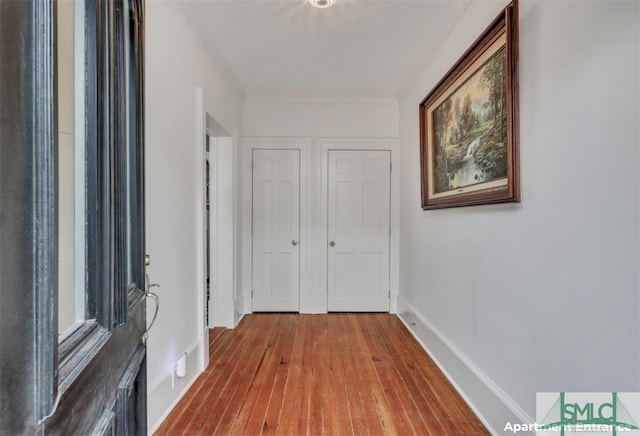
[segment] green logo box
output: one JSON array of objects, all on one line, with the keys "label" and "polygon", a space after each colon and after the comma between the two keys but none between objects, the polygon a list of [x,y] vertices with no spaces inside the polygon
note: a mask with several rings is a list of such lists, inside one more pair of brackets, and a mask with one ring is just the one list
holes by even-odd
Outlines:
[{"label": "green logo box", "polygon": [[617,435],[640,436],[640,392],[545,392],[536,394],[536,436],[550,436],[579,434],[591,436]]}]

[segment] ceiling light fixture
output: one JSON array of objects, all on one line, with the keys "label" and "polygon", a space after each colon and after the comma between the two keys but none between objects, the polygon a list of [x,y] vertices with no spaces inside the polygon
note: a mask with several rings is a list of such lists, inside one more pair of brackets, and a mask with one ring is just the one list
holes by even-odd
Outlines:
[{"label": "ceiling light fixture", "polygon": [[308,0],[310,4],[317,8],[324,9],[329,7],[335,4],[336,0]]}]

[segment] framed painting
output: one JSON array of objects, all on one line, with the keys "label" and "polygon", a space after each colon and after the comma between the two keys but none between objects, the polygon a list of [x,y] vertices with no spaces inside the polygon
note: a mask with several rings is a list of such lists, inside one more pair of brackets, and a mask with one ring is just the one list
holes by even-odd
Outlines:
[{"label": "framed painting", "polygon": [[432,209],[520,201],[518,103],[518,21],[517,0],[503,10],[425,98],[420,105],[420,132],[422,209]]}]

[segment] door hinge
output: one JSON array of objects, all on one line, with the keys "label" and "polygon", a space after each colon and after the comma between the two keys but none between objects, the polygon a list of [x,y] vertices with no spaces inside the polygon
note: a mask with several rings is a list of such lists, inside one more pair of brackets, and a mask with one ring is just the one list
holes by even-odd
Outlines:
[{"label": "door hinge", "polygon": [[388,295],[390,299],[391,296],[391,292],[389,289],[389,294]]},{"label": "door hinge", "polygon": [[251,297],[253,300],[254,293],[253,289],[252,291],[251,289]]},{"label": "door hinge", "polygon": [[390,237],[392,233],[392,229],[390,225],[389,230],[389,235]]},{"label": "door hinge", "polygon": [[390,172],[392,172],[392,164],[390,161]]}]

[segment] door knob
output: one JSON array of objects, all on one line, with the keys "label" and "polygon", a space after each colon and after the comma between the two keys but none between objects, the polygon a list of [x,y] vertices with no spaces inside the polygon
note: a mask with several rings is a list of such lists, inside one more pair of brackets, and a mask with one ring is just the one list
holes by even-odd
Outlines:
[{"label": "door knob", "polygon": [[298,243],[298,241],[297,240],[293,240],[292,243],[292,245],[296,246]]},{"label": "door knob", "polygon": [[144,264],[145,266],[149,266],[151,262],[150,257],[150,255],[149,254],[145,254],[144,259]]},{"label": "door knob", "polygon": [[335,242],[334,241],[330,241],[329,244],[331,247],[335,246]]}]

